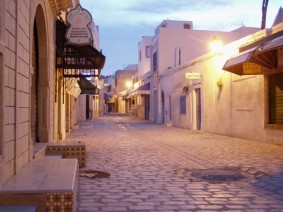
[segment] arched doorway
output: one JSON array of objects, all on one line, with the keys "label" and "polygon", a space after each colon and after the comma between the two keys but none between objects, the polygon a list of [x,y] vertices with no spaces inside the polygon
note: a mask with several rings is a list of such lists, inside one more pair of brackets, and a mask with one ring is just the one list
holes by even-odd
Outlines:
[{"label": "arched doorway", "polygon": [[47,71],[47,32],[45,18],[43,8],[38,4],[35,15],[33,28],[32,51],[32,62],[31,84],[31,108],[30,112],[31,126],[31,139],[33,143],[40,142],[48,142],[49,138],[48,131],[48,121],[49,117],[47,115],[47,111],[50,105],[48,100],[49,94],[49,77]]}]

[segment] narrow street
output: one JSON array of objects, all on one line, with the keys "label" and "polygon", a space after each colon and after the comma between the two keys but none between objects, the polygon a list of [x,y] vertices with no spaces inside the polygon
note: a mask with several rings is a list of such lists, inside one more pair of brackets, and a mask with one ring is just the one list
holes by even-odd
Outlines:
[{"label": "narrow street", "polygon": [[282,146],[199,132],[153,124],[150,122],[137,120],[130,116],[116,115],[105,115],[96,119],[80,123],[80,129],[75,130],[68,136],[67,141],[78,141],[85,142],[87,151],[86,167],[80,170],[82,172],[86,170],[94,170],[109,173],[111,177],[103,178],[92,178],[81,176],[79,180],[77,211],[163,211],[248,211],[283,211],[283,150]]}]

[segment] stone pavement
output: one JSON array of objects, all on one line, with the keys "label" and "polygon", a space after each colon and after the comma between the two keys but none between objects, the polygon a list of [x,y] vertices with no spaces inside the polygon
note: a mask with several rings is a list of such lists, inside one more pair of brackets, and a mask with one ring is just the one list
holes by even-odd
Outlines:
[{"label": "stone pavement", "polygon": [[106,115],[97,119],[80,123],[81,128],[72,132],[66,140],[75,141],[82,141],[86,143],[87,151],[87,157],[86,168],[80,170],[94,170],[106,172],[112,175],[107,178],[94,178],[80,177],[77,211],[158,211],[166,212],[173,211],[252,211],[256,212],[267,211],[283,211],[283,147],[276,145],[211,134],[160,125],[156,125],[146,121],[140,121],[128,116]]}]

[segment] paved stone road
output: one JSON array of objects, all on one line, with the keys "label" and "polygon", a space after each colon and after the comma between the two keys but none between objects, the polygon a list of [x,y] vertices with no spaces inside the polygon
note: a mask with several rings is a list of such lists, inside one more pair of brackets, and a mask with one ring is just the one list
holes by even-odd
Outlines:
[{"label": "paved stone road", "polygon": [[78,204],[78,211],[159,211],[165,212],[174,211],[252,211],[256,212],[267,211],[283,211],[283,147],[281,146],[216,135],[153,124],[149,122],[136,120],[128,116],[107,115],[94,120],[81,123],[81,128],[72,132],[68,138],[69,140],[84,141],[87,146],[87,166],[84,170],[91,169],[106,172],[112,175],[108,178],[92,179],[80,176]]}]

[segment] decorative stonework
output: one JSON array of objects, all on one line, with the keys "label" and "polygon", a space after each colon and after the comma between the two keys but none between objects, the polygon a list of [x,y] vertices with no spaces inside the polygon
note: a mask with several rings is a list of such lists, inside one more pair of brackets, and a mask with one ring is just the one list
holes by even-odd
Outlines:
[{"label": "decorative stonework", "polygon": [[74,194],[72,193],[47,193],[46,202],[46,207],[47,205],[46,211],[49,212],[59,211],[66,212],[70,212],[74,211]]},{"label": "decorative stonework", "polygon": [[61,154],[63,158],[77,158],[80,168],[85,167],[86,163],[86,148],[84,144],[71,144],[65,143],[61,145],[50,145],[46,146],[46,154],[52,155]]}]

